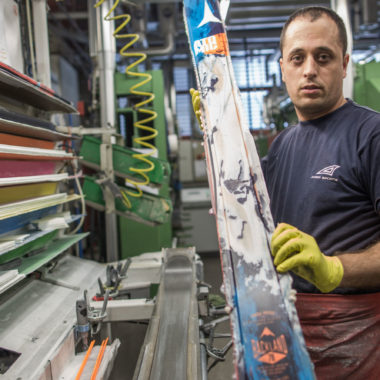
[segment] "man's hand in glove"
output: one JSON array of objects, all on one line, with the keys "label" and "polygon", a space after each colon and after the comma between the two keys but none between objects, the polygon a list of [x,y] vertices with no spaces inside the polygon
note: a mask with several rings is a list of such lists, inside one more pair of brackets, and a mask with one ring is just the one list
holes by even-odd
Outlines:
[{"label": "man's hand in glove", "polygon": [[283,273],[290,270],[301,277],[315,285],[321,292],[326,293],[330,292],[336,288],[340,283],[343,277],[343,265],[338,257],[330,257],[323,254],[320,250],[314,238],[307,234],[288,224],[280,223],[274,231],[271,242],[271,250],[274,257],[274,264],[278,272]]},{"label": "man's hand in glove", "polygon": [[190,93],[192,100],[192,104],[195,115],[199,124],[200,129],[203,131],[203,127],[201,119],[200,102],[199,91],[196,90],[192,88],[190,89]]}]

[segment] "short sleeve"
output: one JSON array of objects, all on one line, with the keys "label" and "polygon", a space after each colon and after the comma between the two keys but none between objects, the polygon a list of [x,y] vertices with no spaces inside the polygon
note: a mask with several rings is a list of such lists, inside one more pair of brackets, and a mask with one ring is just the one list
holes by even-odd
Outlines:
[{"label": "short sleeve", "polygon": [[364,138],[361,143],[362,148],[360,151],[360,159],[364,174],[365,180],[369,194],[375,210],[380,214],[380,120],[377,118],[379,122],[375,125],[368,129],[368,132],[364,134]]}]

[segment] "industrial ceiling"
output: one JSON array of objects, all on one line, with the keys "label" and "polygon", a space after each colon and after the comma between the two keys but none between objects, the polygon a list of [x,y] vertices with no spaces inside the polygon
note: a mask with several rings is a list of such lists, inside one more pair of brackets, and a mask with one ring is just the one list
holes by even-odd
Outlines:
[{"label": "industrial ceiling", "polygon": [[[229,6],[226,21],[228,37],[231,51],[237,51],[259,49],[277,49],[282,26],[289,15],[299,7],[314,5],[330,6],[332,1],[296,0],[267,0],[263,1],[253,0],[220,0]],[[182,1],[142,0],[120,0],[115,14],[129,13],[132,19],[128,25],[128,32],[134,32],[140,34],[140,43],[134,45],[135,49],[146,50],[153,56],[170,56],[174,58],[189,54],[188,44],[183,22]],[[48,0],[49,12],[49,25],[52,53],[60,53],[66,57],[77,67],[82,69],[88,66],[90,61],[88,53],[88,6],[94,6],[95,0],[82,1],[68,0],[62,1]],[[347,0],[354,37],[354,49],[374,51],[378,49],[380,33],[378,14],[380,7],[377,0]]]}]

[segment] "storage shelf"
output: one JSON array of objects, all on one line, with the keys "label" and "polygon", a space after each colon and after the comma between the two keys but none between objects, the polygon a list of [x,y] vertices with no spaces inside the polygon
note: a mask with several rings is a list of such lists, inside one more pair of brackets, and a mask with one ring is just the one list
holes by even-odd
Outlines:
[{"label": "storage shelf", "polygon": [[1,294],[12,287],[18,283],[26,277],[24,274],[19,274],[17,270],[9,270],[7,271],[2,271],[0,275],[0,294]]},{"label": "storage shelf", "polygon": [[[0,251],[0,265],[12,259],[22,256],[38,247],[42,246],[48,241],[55,238],[61,228],[51,228],[49,229],[41,230],[37,230],[23,234],[21,235],[26,235],[24,239],[19,241],[15,241],[13,247],[3,251]],[[80,219],[83,215],[73,215],[67,222],[68,224],[76,221]],[[6,235],[1,238],[6,239]]]},{"label": "storage shelf", "polygon": [[6,119],[0,117],[0,132],[9,133],[28,137],[37,138],[53,141],[59,141],[69,139],[79,139],[79,137],[69,135],[44,128],[30,125]]},{"label": "storage shelf", "polygon": [[38,183],[43,182],[59,182],[64,180],[69,179],[69,177],[68,173],[60,173],[62,174],[40,175],[34,176],[12,177],[0,178],[0,187],[5,186],[10,186],[22,184]]},{"label": "storage shelf", "polygon": [[73,194],[68,195],[64,193],[60,193],[44,197],[37,198],[20,202],[15,202],[10,204],[4,205],[0,208],[0,220],[6,219],[31,212],[69,202],[80,199],[81,195]]},{"label": "storage shelf", "polygon": [[22,280],[29,274],[37,270],[50,261],[64,252],[76,243],[86,237],[90,233],[81,233],[71,236],[65,236],[58,239],[49,244],[46,250],[34,256],[20,259],[21,263],[18,267],[7,271],[3,271],[0,277],[0,294],[4,292],[12,287]]},{"label": "storage shelf", "polygon": [[0,92],[8,97],[30,105],[45,111],[69,113],[77,113],[77,110],[72,105],[53,95],[48,94],[36,86],[3,70],[0,70]]},{"label": "storage shelf", "polygon": [[[75,194],[57,193],[57,182],[72,178],[67,172],[61,173],[58,162],[77,159],[72,153],[68,153],[63,149],[54,149],[56,142],[77,138],[68,134],[57,132],[54,124],[49,121],[51,113],[63,113],[78,114],[76,108],[49,88],[0,61],[0,93],[2,101],[10,105],[10,109],[2,108],[0,114],[0,163],[2,167],[0,182],[1,203],[0,208],[0,235],[2,239],[0,251],[0,293],[4,292],[22,280],[31,273],[66,251],[73,245],[89,234],[87,233],[60,236],[67,227],[65,223],[51,222],[45,230],[45,219],[38,225],[42,230],[32,228],[31,224],[40,219],[58,212],[60,205],[81,199],[81,195]],[[28,168],[38,170],[28,172],[24,165],[18,163],[22,162],[33,162]],[[76,215],[64,221],[70,223],[79,219],[82,215]],[[36,114],[33,109],[46,112]],[[42,163],[37,167],[38,162]]]},{"label": "storage shelf", "polygon": [[42,266],[65,251],[73,245],[81,240],[86,237],[90,233],[81,233],[71,236],[66,236],[59,239],[51,243],[46,250],[34,256],[22,259],[22,263],[18,268],[20,274],[28,275]]}]

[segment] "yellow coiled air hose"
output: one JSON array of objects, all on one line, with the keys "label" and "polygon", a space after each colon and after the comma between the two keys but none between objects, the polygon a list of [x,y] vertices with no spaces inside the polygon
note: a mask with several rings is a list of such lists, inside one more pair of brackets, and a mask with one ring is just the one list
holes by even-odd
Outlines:
[{"label": "yellow coiled air hose", "polygon": [[[114,30],[113,35],[116,39],[130,39],[120,50],[120,55],[127,57],[133,57],[138,58],[125,69],[127,75],[143,79],[129,89],[131,94],[146,98],[133,106],[139,114],[149,115],[149,116],[134,123],[134,127],[147,132],[151,134],[134,138],[134,143],[151,150],[146,153],[137,153],[133,154],[133,158],[145,162],[148,166],[144,168],[129,167],[130,171],[139,175],[142,179],[140,182],[132,179],[126,179],[126,183],[135,187],[135,191],[128,191],[122,190],[124,204],[131,209],[131,203],[127,196],[142,197],[143,193],[140,186],[148,185],[150,180],[147,174],[155,169],[155,164],[149,159],[157,150],[155,146],[147,141],[154,139],[158,134],[157,130],[145,124],[152,122],[157,117],[157,113],[149,108],[144,108],[147,104],[152,102],[156,96],[152,93],[139,90],[138,89],[151,81],[153,77],[148,73],[142,73],[131,70],[146,60],[146,53],[140,53],[126,52],[139,38],[138,34],[120,33],[121,30],[125,28],[131,19],[130,15],[126,14],[111,16],[118,5],[120,0],[116,0],[105,17],[106,21],[123,20]],[[98,7],[106,0],[100,0],[94,7]]]}]

